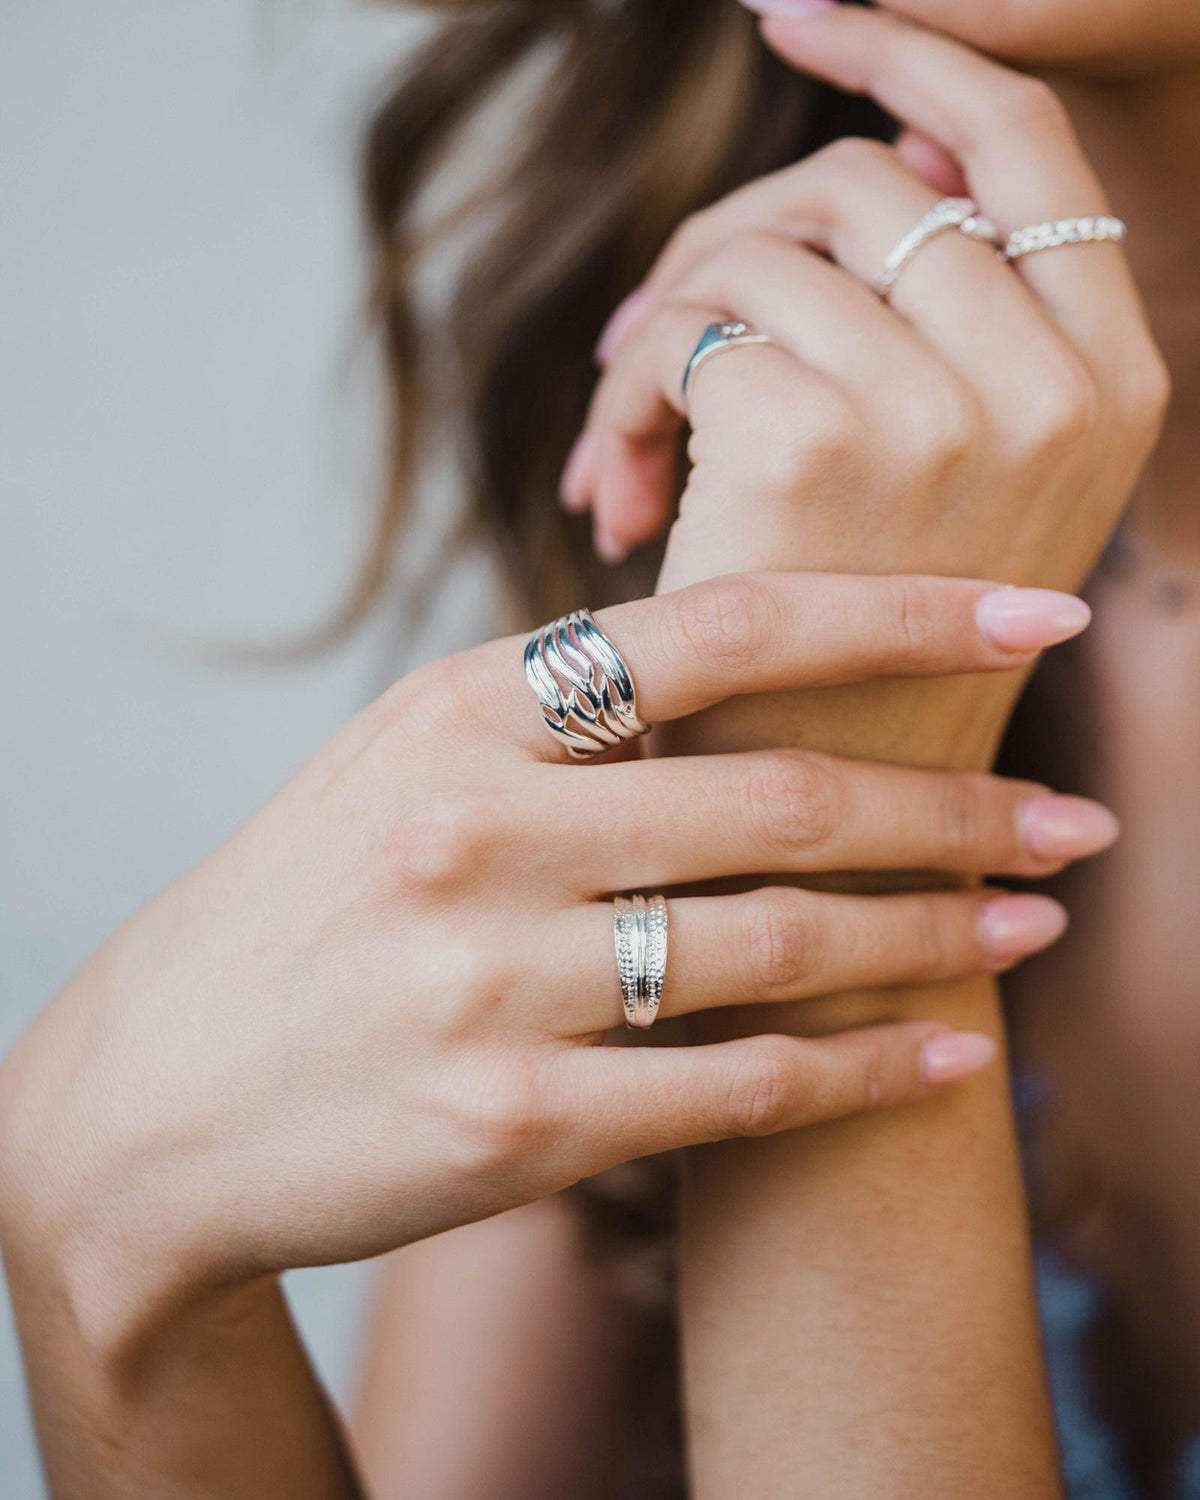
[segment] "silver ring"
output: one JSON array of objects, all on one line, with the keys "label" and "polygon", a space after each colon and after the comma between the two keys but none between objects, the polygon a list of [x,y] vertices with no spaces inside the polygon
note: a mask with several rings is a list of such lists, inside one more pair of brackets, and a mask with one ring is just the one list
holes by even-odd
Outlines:
[{"label": "silver ring", "polygon": [[647,898],[637,894],[628,898],[619,896],[614,899],[614,937],[617,965],[626,1023],[631,1029],[647,1029],[653,1025],[659,1010],[665,980],[668,934],[668,912],[665,898],[658,893]]},{"label": "silver ring", "polygon": [[681,389],[684,407],[690,413],[689,387],[699,367],[711,357],[725,350],[739,346],[771,343],[769,336],[753,329],[744,322],[733,320],[709,324],[702,334],[687,364],[682,378]]},{"label": "silver ring", "polygon": [[578,610],[532,633],[524,650],[524,668],[527,679],[537,696],[545,725],[575,759],[587,759],[648,732],[650,726],[638,717],[633,679],[620,652],[598,626],[588,610]]},{"label": "silver ring", "polygon": [[1073,244],[1108,241],[1121,242],[1127,237],[1127,224],[1111,214],[1064,219],[1026,226],[1015,231],[1010,235],[1002,252],[1003,258],[1010,262],[1038,251]]},{"label": "silver ring", "polygon": [[876,282],[876,289],[880,296],[886,299],[902,271],[926,243],[945,231],[954,230],[970,238],[998,245],[998,236],[994,225],[979,213],[977,204],[969,198],[946,197],[933,206],[898,243],[888,255]]}]

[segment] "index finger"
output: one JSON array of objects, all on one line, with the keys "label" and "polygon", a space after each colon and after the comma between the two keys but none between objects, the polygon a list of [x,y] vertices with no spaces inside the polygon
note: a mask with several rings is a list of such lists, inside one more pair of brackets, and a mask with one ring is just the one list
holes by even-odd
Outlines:
[{"label": "index finger", "polygon": [[[882,677],[938,676],[1009,670],[1029,664],[1040,650],[1080,633],[1091,618],[1086,604],[1072,596],[1048,590],[1007,588],[982,581],[910,575],[874,576],[780,572],[724,575],[673,593],[601,610],[595,620],[627,667],[636,691],[636,714],[649,725],[694,713],[731,696],[842,684]],[[521,652],[512,639],[486,647],[493,691],[473,695],[489,705],[486,725],[514,735],[540,759],[565,760],[566,752],[542,723],[536,696],[521,679]],[[496,692],[514,699],[508,711],[493,713]]]}]

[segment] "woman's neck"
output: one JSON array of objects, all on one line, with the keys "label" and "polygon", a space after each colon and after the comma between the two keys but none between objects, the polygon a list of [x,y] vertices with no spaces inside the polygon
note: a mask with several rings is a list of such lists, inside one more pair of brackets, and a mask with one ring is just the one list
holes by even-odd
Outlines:
[{"label": "woman's neck", "polygon": [[[1165,550],[1200,560],[1200,189],[1200,63],[1194,68],[1137,79],[1095,81],[1055,80],[1070,109],[1086,148],[1120,213],[1130,225],[1128,248],[1156,336],[1171,369],[1175,392],[1164,435],[1135,504],[1136,522]],[[1063,213],[1090,211],[1090,205],[1068,205]]]}]

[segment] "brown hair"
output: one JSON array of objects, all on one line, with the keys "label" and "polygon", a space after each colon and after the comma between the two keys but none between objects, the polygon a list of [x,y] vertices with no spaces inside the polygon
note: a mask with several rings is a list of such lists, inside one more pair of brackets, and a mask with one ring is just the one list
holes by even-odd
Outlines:
[{"label": "brown hair", "polygon": [[[544,617],[648,582],[646,558],[630,573],[594,569],[585,520],[566,516],[556,503],[557,477],[595,381],[591,348],[613,306],[641,280],[671,232],[685,216],[736,186],[849,127],[879,134],[878,117],[795,76],[761,45],[753,16],[733,0],[433,0],[444,17],[373,120],[365,151],[365,194],[374,263],[373,296],[395,398],[389,479],[372,552],[341,623],[354,624],[380,590],[403,527],[417,459],[434,420],[455,412],[470,499],[467,524],[491,535],[523,599]],[[488,146],[494,169],[485,187],[432,225],[420,223],[424,194],[462,133],[527,62],[544,69],[508,150]],[[414,309],[413,281],[424,255],[467,217],[489,229],[464,266],[437,337],[429,337]]]}]

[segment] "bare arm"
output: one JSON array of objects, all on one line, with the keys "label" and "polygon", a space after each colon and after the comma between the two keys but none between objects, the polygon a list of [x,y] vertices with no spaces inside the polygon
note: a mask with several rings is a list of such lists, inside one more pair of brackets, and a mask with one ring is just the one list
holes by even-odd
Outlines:
[{"label": "bare arm", "polygon": [[97,1496],[154,1496],[158,1500],[193,1500],[197,1496],[221,1496],[223,1500],[254,1500],[287,1496],[289,1500],[363,1500],[337,1418],[306,1358],[277,1281],[263,1282],[199,1299],[186,1312],[176,1309],[156,1330],[141,1325],[134,1341],[109,1337],[103,1288],[93,1288],[89,1302],[95,1326],[81,1329],[75,1316],[78,1289],[57,1280],[55,1260],[38,1246],[26,1251],[12,1235],[6,1245],[6,1263],[25,1351],[33,1405],[51,1493],[66,1500]]},{"label": "bare arm", "polygon": [[632,1455],[621,1450],[625,1393],[635,1384],[646,1334],[644,1313],[616,1293],[607,1265],[587,1253],[579,1203],[567,1194],[399,1250],[380,1265],[351,1428],[363,1471],[378,1500],[463,1500],[603,1500],[614,1493]]},{"label": "bare arm", "polygon": [[[686,1174],[682,1295],[687,1412],[696,1500],[744,1492],[766,1497],[822,1496],[1049,1496],[1058,1494],[1057,1466],[1031,1291],[1028,1236],[1006,1076],[995,1070],[948,1098],[879,1117],[758,1142],[730,1142],[692,1153]],[[688,741],[697,748],[765,735],[783,744],[840,743],[915,759],[946,758],[954,746],[927,710],[916,714],[903,752],[892,718],[882,739],[868,699],[813,718],[819,705],[793,700],[750,707],[737,723],[697,724]],[[934,1016],[999,1037],[1001,1028],[994,983],[981,979],[952,986],[850,995],[777,1014],[769,1022],[809,1034],[885,1016]],[[721,1034],[741,1031],[745,1019],[724,1015]]]},{"label": "bare arm", "polygon": [[[6,1059],[0,1081],[0,1224],[53,1494],[75,1500],[349,1499],[358,1493],[345,1446],[287,1319],[276,1278],[289,1267],[364,1258],[546,1197],[621,1162],[735,1134],[782,1129],[931,1094],[987,1064],[978,1051],[954,1076],[928,1067],[928,1050],[954,1040],[935,1022],[877,1027],[813,1043],[782,1036],[707,1047],[603,1048],[594,1043],[620,1016],[609,892],[663,878],[675,885],[756,869],[758,828],[729,811],[729,786],[770,757],[645,760],[573,769],[521,674],[522,641],[508,639],[412,673],[344,730],[218,852],[137,914],[65,988]],[[742,584],[765,618],[813,616],[746,672],[692,656],[685,622],[708,614],[712,583],[600,613],[635,665],[646,713],[661,722],[740,692],[900,672],[1006,671],[1053,637],[1053,608],[1038,641],[1012,640],[979,619],[986,581],[907,579],[941,623],[919,650],[872,602],[897,591],[893,580],[774,573]],[[914,828],[936,831],[944,778],[845,763],[837,774],[888,808],[894,829],[875,816],[845,822],[843,849],[820,852],[815,868],[847,868],[846,851],[894,869],[922,846],[948,869],[1040,869],[1012,833],[1013,810],[1029,787],[989,780],[992,844],[915,843]],[[852,925],[857,943],[831,942],[825,992],[893,974],[928,976],[929,951],[911,936],[907,903],[807,895],[809,917],[834,935]],[[672,944],[692,973],[676,1012],[729,1002],[734,976],[719,932],[754,921],[765,893],[676,902]],[[946,893],[925,916],[941,933],[936,973],[979,972],[987,963],[970,893]],[[642,849],[607,832],[624,816],[675,837]],[[774,1110],[756,1108],[768,1078]]]},{"label": "bare arm", "polygon": [[[958,234],[939,235],[904,269],[887,310],[868,289],[887,252],[939,197],[884,146],[850,141],[732,196],[685,227],[646,284],[649,296],[609,365],[564,499],[594,506],[600,531],[631,544],[653,532],[667,504],[663,457],[678,433],[680,373],[703,325],[734,315],[769,333],[776,347],[725,352],[703,365],[691,389],[692,467],[662,584],[747,565],[975,570],[1023,584],[1077,585],[1130,492],[1161,415],[1164,382],[1122,260],[1112,246],[1086,246],[1033,257],[1016,272]],[[693,1153],[685,1196],[684,1345],[693,1477],[698,1500],[811,1496],[1055,1496],[1060,1490],[1030,1283],[1028,1237],[1006,1081],[996,1073],[934,1104],[773,1140],[725,1144]],[[1054,97],[1042,86],[891,18],[845,6],[799,22],[770,21],[766,35],[784,55],[844,86],[869,91],[949,154],[938,172],[960,176],[1005,230],[1055,216],[1067,200],[1099,213],[1105,200]],[[928,686],[894,683],[737,704],[660,735],[666,751],[797,744],[903,762],[982,768],[989,763],[1019,684],[963,680]],[[861,992],[762,1015],[702,1019],[703,1036],[743,1034],[748,1022],[814,1034],[883,1015],[937,1015],[1000,1035],[995,983],[979,980],[938,988]],[[785,837],[820,842],[846,809],[825,787],[776,788],[772,811]],[[813,961],[812,935],[799,926],[764,933],[746,960],[779,979]],[[699,647],[721,650],[725,621],[716,617]],[[968,798],[952,814],[968,825],[975,815]],[[925,626],[916,610],[905,624],[918,637]]]}]

